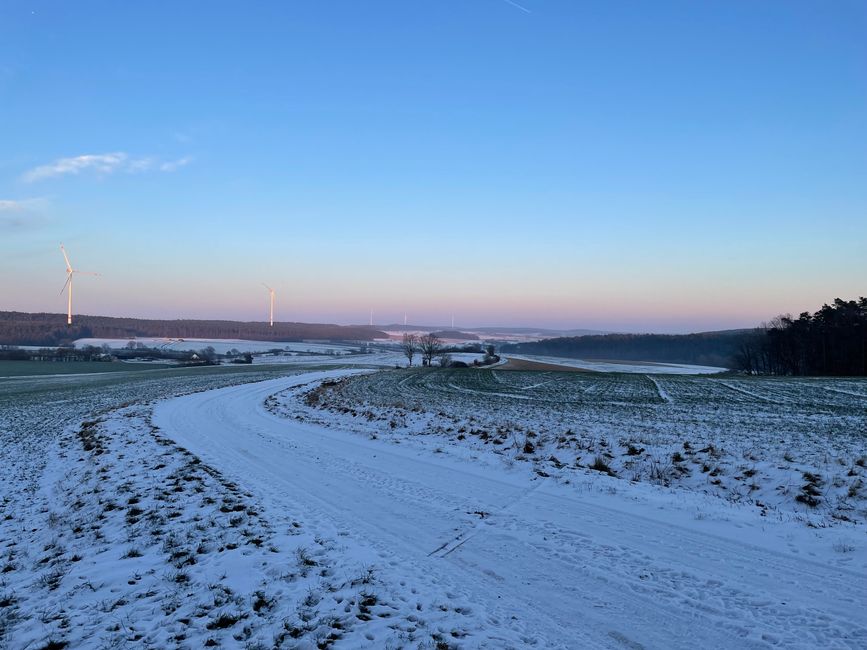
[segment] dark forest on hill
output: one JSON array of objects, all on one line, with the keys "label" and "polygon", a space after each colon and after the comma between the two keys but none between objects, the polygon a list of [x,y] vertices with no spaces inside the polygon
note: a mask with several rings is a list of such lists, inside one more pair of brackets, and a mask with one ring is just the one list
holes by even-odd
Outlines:
[{"label": "dark forest on hill", "polygon": [[844,301],[838,298],[831,305],[827,304],[814,313],[803,312],[796,318],[789,315],[779,316],[741,339],[735,358],[736,368],[755,374],[863,376],[867,375],[867,298],[862,297],[857,300]]},{"label": "dark forest on hill", "polygon": [[535,342],[502,346],[501,352],[545,355],[573,358],[684,363],[725,367],[753,374],[776,375],[808,375],[867,376],[867,298],[846,301],[839,298],[814,313],[803,312],[796,318],[790,315],[781,315],[755,329],[680,335],[634,334],[615,334],[557,338]]},{"label": "dark forest on hill", "polygon": [[387,334],[368,327],[299,323],[276,323],[270,328],[267,323],[207,320],[154,320],[92,316],[75,316],[71,327],[67,327],[65,314],[32,313],[0,311],[0,345],[25,345],[52,346],[68,344],[79,338],[119,338],[146,337],[225,339],[239,339],[271,341],[327,340],[332,341],[370,341],[376,338],[387,338]]},{"label": "dark forest on hill", "polygon": [[544,355],[574,358],[675,363],[730,367],[740,341],[741,331],[732,331],[682,335],[640,334],[612,334],[557,338],[530,343],[524,343],[502,346],[500,351],[505,354],[511,353]]}]

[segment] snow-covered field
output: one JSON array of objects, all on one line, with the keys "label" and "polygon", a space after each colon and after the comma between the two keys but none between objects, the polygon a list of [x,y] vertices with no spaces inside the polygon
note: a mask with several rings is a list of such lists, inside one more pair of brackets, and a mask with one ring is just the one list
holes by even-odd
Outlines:
[{"label": "snow-covered field", "polygon": [[[867,382],[851,380],[766,380],[648,375],[535,373],[483,370],[380,371],[349,367],[340,359],[341,369],[295,365],[228,367],[0,381],[0,553],[0,648],[190,647],[553,648],[862,648],[867,646],[867,541],[861,482],[867,460]],[[394,356],[382,355],[381,364],[393,368]],[[813,505],[797,500],[799,493],[817,499]],[[590,469],[598,457],[610,470]]]},{"label": "snow-covered field", "polygon": [[686,375],[711,374],[726,372],[727,368],[686,364],[659,363],[653,362],[639,362],[588,360],[540,355],[510,355],[511,358],[582,369],[599,372],[671,374]]},{"label": "snow-covered field", "polygon": [[475,361],[481,362],[484,358],[485,354],[475,353],[457,352],[455,353],[448,353],[448,357],[453,361],[459,361],[471,365]]},{"label": "snow-covered field", "polygon": [[143,345],[148,348],[161,348],[180,351],[197,351],[211,346],[219,354],[224,354],[232,350],[243,352],[261,353],[276,350],[316,354],[351,354],[359,351],[359,345],[323,343],[257,341],[237,339],[217,339],[138,337],[133,339],[87,338],[77,339],[74,343],[76,347],[93,346],[99,347],[106,345],[113,349],[126,348],[130,342]]},{"label": "snow-covered field", "polygon": [[[438,444],[458,444],[487,453],[494,453],[506,463],[522,462],[532,465],[537,473],[568,480],[578,472],[594,470],[635,482],[639,481],[700,491],[731,501],[750,504],[769,516],[826,525],[845,521],[867,522],[867,381],[824,379],[701,377],[668,375],[608,374],[439,369],[379,373],[343,383],[311,396],[318,408],[307,415],[343,416],[338,425],[372,433],[382,431],[430,437]],[[298,400],[288,399],[286,410],[297,409]]]},{"label": "snow-covered field", "polygon": [[[66,641],[69,647],[102,647],[134,639],[146,628],[150,637],[169,627],[165,610],[158,616],[159,602],[170,596],[168,575],[177,573],[170,538],[203,525],[202,533],[221,545],[226,537],[219,510],[227,500],[242,502],[244,497],[168,442],[152,436],[147,423],[149,401],[194,391],[275,377],[274,371],[212,368],[195,370],[22,378],[0,381],[0,498],[2,502],[0,580],[0,648],[42,648],[52,641]],[[190,501],[194,493],[215,501],[196,512]],[[149,610],[146,618],[140,613],[142,605]],[[169,549],[154,556],[154,549]]]},{"label": "snow-covered field", "polygon": [[375,350],[365,354],[351,354],[341,355],[338,360],[327,354],[308,355],[301,352],[280,356],[263,355],[253,357],[253,364],[298,366],[321,365],[332,365],[336,363],[341,365],[358,366],[392,367],[406,364],[406,357],[394,351]]}]

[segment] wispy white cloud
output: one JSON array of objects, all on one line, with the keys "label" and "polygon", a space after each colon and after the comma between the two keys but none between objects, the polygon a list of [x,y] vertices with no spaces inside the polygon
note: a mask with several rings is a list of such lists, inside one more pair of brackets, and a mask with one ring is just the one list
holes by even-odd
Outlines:
[{"label": "wispy white cloud", "polygon": [[26,182],[32,182],[63,175],[77,175],[83,172],[91,171],[100,174],[111,174],[126,165],[129,157],[126,153],[116,151],[116,153],[84,155],[56,160],[51,163],[37,167],[25,173],[21,178]]},{"label": "wispy white cloud", "polygon": [[158,170],[165,172],[171,172],[175,171],[180,168],[185,166],[192,162],[192,157],[187,156],[173,161],[169,161],[161,163]]},{"label": "wispy white cloud", "polygon": [[148,171],[154,168],[157,162],[154,158],[148,157],[141,158],[128,158],[122,170],[131,173],[138,173]]},{"label": "wispy white cloud", "polygon": [[22,180],[29,183],[55,177],[88,173],[105,176],[119,172],[132,173],[140,173],[153,170],[168,172],[174,171],[190,162],[191,158],[187,157],[172,161],[162,161],[153,157],[133,157],[123,151],[103,154],[90,154],[58,159],[48,164],[39,166],[26,172],[21,176]]}]

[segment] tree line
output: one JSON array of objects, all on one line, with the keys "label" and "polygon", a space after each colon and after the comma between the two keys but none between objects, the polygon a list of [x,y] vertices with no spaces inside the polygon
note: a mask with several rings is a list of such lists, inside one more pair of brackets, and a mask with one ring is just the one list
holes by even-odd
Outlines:
[{"label": "tree line", "polygon": [[343,326],[328,324],[284,323],[275,322],[273,328],[263,322],[247,322],[208,320],[159,320],[76,315],[73,326],[66,327],[66,314],[32,313],[0,311],[0,344],[17,345],[55,346],[69,344],[80,338],[124,338],[141,337],[174,338],[233,339],[275,341],[325,340],[334,341],[372,341],[378,338],[387,338],[386,333],[364,326]]},{"label": "tree line", "polygon": [[553,338],[535,342],[506,345],[501,347],[502,353],[532,354],[585,359],[677,363],[725,367],[731,367],[732,359],[738,348],[739,338],[745,330],[728,331],[677,335],[647,334],[611,334]]},{"label": "tree line", "polygon": [[847,301],[838,298],[830,305],[826,304],[815,313],[803,312],[797,318],[782,314],[742,337],[735,358],[735,367],[751,374],[867,376],[867,298],[861,298]]},{"label": "tree line", "polygon": [[812,375],[867,376],[867,298],[862,297],[857,300],[843,300],[839,298],[814,313],[803,312],[796,318],[791,315],[778,316],[754,329],[679,335],[635,334],[615,334],[554,338],[536,342],[508,345],[501,348],[504,353],[518,353],[589,359],[603,359],[695,364],[729,368],[752,374],[777,375]]},{"label": "tree line", "polygon": [[234,349],[223,355],[218,354],[211,345],[199,350],[173,350],[158,348],[149,348],[138,342],[130,341],[124,349],[112,348],[106,344],[99,346],[87,345],[80,347],[67,346],[23,349],[12,345],[0,344],[0,361],[76,362],[111,362],[117,360],[168,361],[176,363],[180,366],[217,365],[223,359],[236,364],[253,364],[252,353],[239,351]]},{"label": "tree line", "polygon": [[[408,361],[408,366],[412,367],[414,357],[418,354],[421,358],[423,366],[432,366],[434,358],[438,357],[440,367],[468,367],[467,363],[460,361],[451,361],[450,352],[470,352],[481,353],[483,349],[481,344],[472,344],[456,348],[444,345],[436,332],[426,333],[427,334],[404,333],[401,342],[401,351]],[[481,362],[477,360],[473,365],[489,365],[498,362],[500,357],[495,354],[495,349],[493,345],[485,345],[484,350],[484,356]]]}]

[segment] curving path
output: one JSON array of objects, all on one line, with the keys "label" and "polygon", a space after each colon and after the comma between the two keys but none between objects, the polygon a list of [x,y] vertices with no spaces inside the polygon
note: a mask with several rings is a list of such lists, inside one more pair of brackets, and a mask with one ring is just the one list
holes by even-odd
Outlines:
[{"label": "curving path", "polygon": [[311,526],[326,522],[355,543],[377,550],[386,574],[410,590],[438,590],[470,602],[486,616],[486,625],[516,631],[522,643],[544,647],[595,648],[766,648],[867,647],[867,573],[739,541],[736,536],[710,534],[699,521],[673,523],[653,510],[611,506],[544,479],[420,450],[410,444],[397,445],[337,430],[280,418],[267,411],[262,403],[270,395],[296,385],[353,371],[311,373],[195,394],[163,402],[155,408],[154,421],[164,433],[257,495],[270,510],[290,509]]}]

